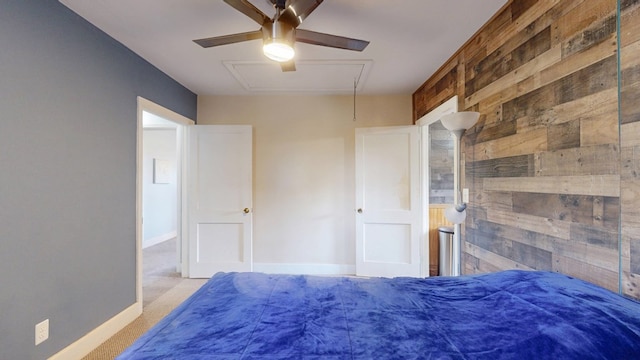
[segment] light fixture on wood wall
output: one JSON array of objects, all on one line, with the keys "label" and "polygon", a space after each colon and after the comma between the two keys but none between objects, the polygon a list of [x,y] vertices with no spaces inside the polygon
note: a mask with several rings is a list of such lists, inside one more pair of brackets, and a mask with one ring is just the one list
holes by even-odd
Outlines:
[{"label": "light fixture on wood wall", "polygon": [[445,115],[440,118],[442,125],[454,135],[455,139],[454,168],[455,167],[454,187],[455,191],[454,196],[454,203],[445,210],[445,217],[454,224],[454,234],[452,248],[453,255],[452,258],[452,275],[457,276],[461,274],[461,240],[460,236],[461,224],[466,219],[466,203],[464,203],[461,195],[460,184],[461,171],[460,166],[460,158],[461,138],[465,131],[473,126],[478,121],[480,113],[476,112],[458,112]]}]

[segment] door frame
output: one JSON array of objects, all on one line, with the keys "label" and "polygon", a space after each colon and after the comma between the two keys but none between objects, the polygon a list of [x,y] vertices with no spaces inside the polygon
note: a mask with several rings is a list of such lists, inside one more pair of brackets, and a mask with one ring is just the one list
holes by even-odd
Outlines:
[{"label": "door frame", "polygon": [[177,177],[177,216],[176,220],[178,238],[177,245],[178,254],[176,260],[178,266],[177,271],[182,273],[183,278],[188,276],[188,254],[186,248],[188,244],[185,224],[186,218],[186,197],[186,182],[182,180],[186,169],[186,132],[186,127],[196,123],[192,120],[142,97],[138,96],[137,101],[136,168],[136,302],[141,310],[143,302],[142,280],[143,276],[143,254],[142,250],[143,232],[142,217],[143,161],[143,112],[151,113],[176,124],[177,148],[177,156],[179,167],[176,171]]},{"label": "door frame", "polygon": [[[429,139],[429,125],[439,121],[443,115],[458,112],[458,95],[454,96],[417,120],[415,125],[420,126],[422,138],[420,167],[422,195],[421,204],[423,211],[422,223],[423,237],[422,249],[423,249],[422,273],[423,277],[429,277],[429,260],[430,256],[429,251],[429,205],[430,207],[429,198],[429,146],[430,148]],[[458,163],[454,161],[454,189],[456,188],[457,182]],[[454,147],[454,160],[458,157],[457,148]],[[454,200],[457,201],[458,194],[454,191]],[[459,231],[456,231],[457,236],[459,241]]]}]

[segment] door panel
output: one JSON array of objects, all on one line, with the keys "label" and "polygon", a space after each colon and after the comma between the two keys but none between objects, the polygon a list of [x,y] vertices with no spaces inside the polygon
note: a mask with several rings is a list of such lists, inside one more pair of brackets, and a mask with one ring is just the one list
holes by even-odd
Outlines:
[{"label": "door panel", "polygon": [[414,126],[356,129],[356,274],[364,276],[420,276],[420,222],[419,129]]},{"label": "door panel", "polygon": [[411,229],[410,225],[400,224],[381,224],[373,223],[364,225],[364,262],[370,262],[400,264],[406,264],[411,263]]},{"label": "door panel", "polygon": [[252,271],[252,247],[251,242],[252,216],[251,212],[252,202],[252,126],[235,126],[208,125],[189,127],[189,167],[188,171],[189,277],[210,277],[217,272],[226,271]]}]

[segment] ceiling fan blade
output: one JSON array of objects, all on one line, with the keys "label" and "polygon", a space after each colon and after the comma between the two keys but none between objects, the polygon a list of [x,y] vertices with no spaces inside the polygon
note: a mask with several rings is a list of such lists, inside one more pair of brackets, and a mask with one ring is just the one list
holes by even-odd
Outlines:
[{"label": "ceiling fan blade", "polygon": [[249,32],[213,37],[194,40],[192,40],[196,43],[205,48],[236,43],[246,41],[259,39],[263,39],[263,34],[261,30]]},{"label": "ceiling fan blade", "polygon": [[261,26],[271,21],[271,19],[260,10],[248,1],[246,0],[223,0],[228,4],[234,8],[247,16],[252,19]]},{"label": "ceiling fan blade", "polygon": [[324,0],[289,0],[286,9],[282,12],[280,16],[280,20],[286,22],[294,27],[294,28],[300,25],[304,19],[310,15]]},{"label": "ceiling fan blade", "polygon": [[363,51],[368,45],[370,41],[367,41],[328,34],[301,29],[296,29],[296,41],[311,44],[343,49],[357,51]]},{"label": "ceiling fan blade", "polygon": [[292,59],[291,61],[281,63],[281,67],[283,73],[284,72],[296,71],[296,68],[295,63]]}]

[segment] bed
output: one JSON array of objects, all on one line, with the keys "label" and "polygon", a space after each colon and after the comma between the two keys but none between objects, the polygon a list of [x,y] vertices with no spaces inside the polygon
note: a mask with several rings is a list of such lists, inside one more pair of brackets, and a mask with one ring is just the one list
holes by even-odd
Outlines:
[{"label": "bed", "polygon": [[218,273],[193,295],[123,352],[118,359],[407,359],[640,359],[640,303],[578,279],[552,272],[510,270],[496,273],[458,277],[408,278],[373,278],[273,275],[258,273]]}]

